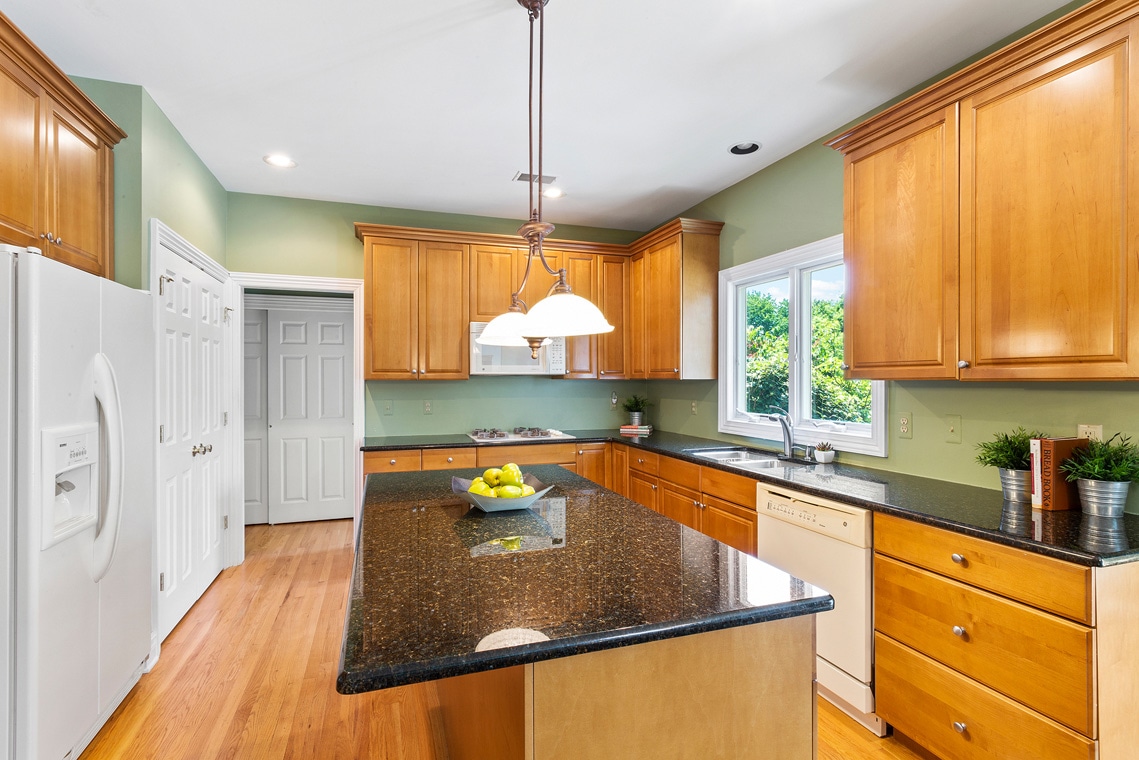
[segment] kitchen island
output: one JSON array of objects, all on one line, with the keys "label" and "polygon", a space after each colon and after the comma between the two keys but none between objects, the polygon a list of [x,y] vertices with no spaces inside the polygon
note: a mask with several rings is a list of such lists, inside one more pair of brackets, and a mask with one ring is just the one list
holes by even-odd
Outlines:
[{"label": "kitchen island", "polygon": [[524,469],[555,489],[529,511],[486,514],[473,510],[449,490],[452,474],[472,478],[476,470],[395,473],[369,476],[358,532],[354,573],[337,689],[346,695],[422,681],[436,681],[452,758],[757,757],[814,757],[814,614],[834,608],[829,594],[555,466],[532,466]]}]

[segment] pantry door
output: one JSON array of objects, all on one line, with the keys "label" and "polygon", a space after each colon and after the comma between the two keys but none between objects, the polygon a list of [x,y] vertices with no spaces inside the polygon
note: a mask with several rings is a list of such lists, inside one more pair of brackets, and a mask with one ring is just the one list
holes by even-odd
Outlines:
[{"label": "pantry door", "polygon": [[340,301],[341,309],[322,311],[268,310],[268,520],[270,524],[353,517],[356,461],[353,420],[353,307],[349,299],[329,299],[331,309]]},{"label": "pantry door", "polygon": [[225,283],[171,250],[158,246],[154,263],[158,274],[159,369],[159,490],[157,508],[157,639],[162,642],[223,569],[223,503],[225,447],[223,399],[226,368],[224,362],[226,320]]}]

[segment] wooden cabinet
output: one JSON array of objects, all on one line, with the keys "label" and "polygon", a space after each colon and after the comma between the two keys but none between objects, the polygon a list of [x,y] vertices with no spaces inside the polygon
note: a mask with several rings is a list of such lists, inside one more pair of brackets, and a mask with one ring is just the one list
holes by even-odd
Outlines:
[{"label": "wooden cabinet", "polygon": [[1139,670],[1124,653],[1136,627],[1134,597],[1139,585],[1139,564],[1089,568],[879,513],[874,522],[875,671],[877,712],[888,723],[940,756],[959,758],[1024,757],[1124,759],[1133,755],[1139,731],[1125,715],[1134,712],[1131,696],[1139,685]]},{"label": "wooden cabinet", "polygon": [[758,525],[756,511],[738,504],[711,496],[705,493],[702,498],[701,531],[711,537],[740,551],[757,556]]},{"label": "wooden cabinet", "polygon": [[467,283],[469,249],[465,244],[365,236],[365,378],[377,380],[408,379],[467,379],[469,372],[468,290]]},{"label": "wooden cabinet", "polygon": [[625,444],[613,443],[612,448],[612,479],[608,488],[629,499],[628,485],[629,469],[629,449]]},{"label": "wooden cabinet", "polygon": [[[562,265],[567,269],[567,282],[575,294],[600,307],[598,296],[598,257],[588,253],[567,253],[562,256]],[[577,379],[595,378],[599,377],[598,366],[598,356],[599,336],[578,336],[566,338],[566,377]],[[612,319],[602,308],[602,312],[616,328]]]},{"label": "wooden cabinet", "polygon": [[422,458],[420,449],[409,449],[405,450],[363,451],[363,470],[365,477],[369,474],[384,472],[399,472],[418,471],[422,469]]},{"label": "wooden cabinet", "polygon": [[829,143],[845,153],[845,258],[847,269],[846,363],[851,377],[894,379],[958,378],[964,380],[1132,379],[1139,376],[1139,240],[1139,175],[1131,169],[1139,158],[1139,53],[1134,46],[1139,10],[1126,2],[1095,2],[865,122]]},{"label": "wooden cabinet", "polygon": [[628,335],[631,353],[630,376],[654,379],[715,379],[717,367],[717,276],[719,268],[719,234],[723,223],[678,219],[659,228],[633,244],[634,253],[630,270],[630,327]]},{"label": "wooden cabinet", "polygon": [[472,468],[477,466],[476,453],[474,448],[422,449],[422,470],[440,470],[466,468]]},{"label": "wooden cabinet", "polygon": [[659,498],[657,506],[659,513],[695,530],[701,530],[701,492],[662,479],[659,483]]},{"label": "wooden cabinet", "polygon": [[642,471],[630,469],[628,480],[628,498],[655,511],[659,511],[658,495],[659,487],[658,478],[654,475],[649,474]]},{"label": "wooden cabinet", "polygon": [[612,479],[611,472],[611,446],[607,443],[583,443],[577,445],[576,473],[606,488],[610,488]]},{"label": "wooden cabinet", "polygon": [[628,325],[626,298],[629,259],[618,256],[601,256],[597,258],[598,275],[597,298],[595,302],[614,328],[613,332],[597,336],[597,357],[598,377],[605,379],[624,379],[626,375],[626,352]]},{"label": "wooden cabinet", "polygon": [[487,322],[508,310],[518,280],[515,271],[515,261],[519,251],[518,247],[500,245],[474,244],[471,248],[470,272],[469,321],[476,322]]},{"label": "wooden cabinet", "polygon": [[113,213],[113,146],[126,137],[62,72],[0,14],[0,242],[41,248],[45,256],[101,276],[112,277],[114,252]]},{"label": "wooden cabinet", "polygon": [[577,459],[577,445],[570,443],[552,443],[548,444],[518,444],[485,446],[477,448],[477,467],[499,467],[509,461],[520,465],[535,464],[545,464],[572,465],[572,469],[576,469]]}]

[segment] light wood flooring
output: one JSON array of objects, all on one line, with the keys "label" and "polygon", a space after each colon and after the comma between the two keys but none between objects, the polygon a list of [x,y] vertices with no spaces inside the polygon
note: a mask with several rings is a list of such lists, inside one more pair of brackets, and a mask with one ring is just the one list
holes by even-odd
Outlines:
[{"label": "light wood flooring", "polygon": [[[297,759],[448,760],[438,717],[438,700],[433,684],[423,684],[352,696],[337,695],[335,684],[352,559],[351,520],[246,528],[246,562],[223,572],[162,645],[160,661],[138,684],[82,756],[80,760],[192,760],[223,758],[260,760]],[[877,739],[824,701],[819,699],[818,756],[820,760],[928,760],[927,756],[892,738]]]}]

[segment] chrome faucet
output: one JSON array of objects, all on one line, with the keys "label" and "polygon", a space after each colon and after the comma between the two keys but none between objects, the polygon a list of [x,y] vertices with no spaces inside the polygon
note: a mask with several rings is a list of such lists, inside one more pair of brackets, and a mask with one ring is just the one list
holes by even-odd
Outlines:
[{"label": "chrome faucet", "polygon": [[793,435],[793,421],[785,410],[772,407],[781,413],[775,414],[760,414],[759,416],[770,421],[777,421],[781,427],[783,442],[783,455],[789,458],[793,458],[794,454]]}]

